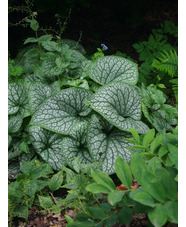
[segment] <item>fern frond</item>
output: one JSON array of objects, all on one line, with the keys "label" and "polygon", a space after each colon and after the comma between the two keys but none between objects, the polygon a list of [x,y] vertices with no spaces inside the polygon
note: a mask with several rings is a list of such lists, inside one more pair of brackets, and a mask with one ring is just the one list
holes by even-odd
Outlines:
[{"label": "fern frond", "polygon": [[169,53],[167,51],[161,52],[160,51],[161,57],[157,57],[157,59],[154,59],[152,65],[152,66],[161,71],[164,71],[168,73],[172,78],[176,76],[177,76],[178,72],[178,56],[176,51],[175,50],[171,51],[171,49]]}]

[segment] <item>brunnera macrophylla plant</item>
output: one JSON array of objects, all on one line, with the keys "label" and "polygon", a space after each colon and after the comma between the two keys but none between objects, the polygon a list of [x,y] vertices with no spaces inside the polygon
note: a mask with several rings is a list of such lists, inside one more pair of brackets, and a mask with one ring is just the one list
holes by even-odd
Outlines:
[{"label": "brunnera macrophylla plant", "polygon": [[[149,131],[149,127],[146,123],[142,121],[142,110],[141,106],[143,97],[140,88],[136,86],[138,79],[138,68],[136,63],[122,57],[116,56],[104,56],[91,60],[84,56],[78,45],[71,47],[62,40],[58,41],[52,41],[52,36],[46,35],[41,37],[29,38],[24,43],[36,43],[19,54],[15,61],[15,65],[21,66],[23,70],[22,81],[9,83],[9,119],[10,123],[9,132],[9,146],[11,166],[10,171],[15,177],[19,173],[21,157],[26,155],[28,161],[30,157],[36,154],[43,160],[52,166],[53,169],[58,171],[66,165],[71,166],[75,156],[78,157],[84,164],[101,161],[103,165],[102,169],[110,174],[115,172],[114,165],[115,159],[119,155],[129,163],[132,156],[127,147],[132,145],[132,143],[122,139],[133,137],[129,128],[134,128],[138,133],[143,134]],[[107,49],[102,44],[103,51]],[[41,48],[38,49],[38,41]],[[24,146],[21,145],[24,140]]]}]

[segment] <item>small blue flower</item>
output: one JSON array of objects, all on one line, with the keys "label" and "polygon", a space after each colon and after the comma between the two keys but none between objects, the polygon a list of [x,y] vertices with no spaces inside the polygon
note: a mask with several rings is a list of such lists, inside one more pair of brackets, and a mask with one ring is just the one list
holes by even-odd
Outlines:
[{"label": "small blue flower", "polygon": [[83,79],[83,77],[80,77],[80,79]]},{"label": "small blue flower", "polygon": [[101,44],[103,52],[104,50],[105,52],[108,48],[105,44]]}]

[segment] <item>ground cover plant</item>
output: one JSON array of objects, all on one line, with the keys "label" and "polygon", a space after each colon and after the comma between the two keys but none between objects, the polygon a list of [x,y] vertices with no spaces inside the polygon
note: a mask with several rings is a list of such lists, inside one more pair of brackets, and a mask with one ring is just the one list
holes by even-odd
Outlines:
[{"label": "ground cover plant", "polygon": [[[161,36],[165,52],[153,56],[148,63],[153,71],[153,76],[160,75],[158,81],[153,83],[150,76],[141,74],[142,64],[139,74],[137,64],[125,57],[112,55],[105,56],[108,47],[102,44],[96,53],[91,56],[87,56],[84,47],[77,42],[48,35],[38,36],[39,25],[36,19],[36,15],[34,12],[27,21],[36,35],[25,40],[25,49],[20,51],[15,60],[9,59],[8,113],[9,117],[8,127],[9,167],[9,216],[10,224],[15,216],[28,220],[28,211],[34,204],[46,212],[50,210],[54,213],[60,213],[63,208],[72,207],[78,212],[75,219],[65,216],[69,226],[113,226],[117,224],[126,224],[132,221],[134,213],[147,213],[149,221],[149,226],[162,226],[168,222],[178,223],[177,214],[178,151],[177,104],[177,55],[176,50],[168,50],[170,45],[164,45],[167,41],[166,37]],[[53,193],[59,189],[69,189],[66,198],[54,197]],[[110,176],[115,173],[125,189],[121,192]],[[167,84],[174,93],[174,103],[170,101],[166,88]],[[170,76],[168,83],[164,79],[166,74]],[[138,182],[136,188],[132,183],[134,179]],[[140,61],[147,61],[146,57],[141,57]],[[150,48],[150,44],[144,43],[145,47]],[[146,50],[140,50],[142,56]]]}]

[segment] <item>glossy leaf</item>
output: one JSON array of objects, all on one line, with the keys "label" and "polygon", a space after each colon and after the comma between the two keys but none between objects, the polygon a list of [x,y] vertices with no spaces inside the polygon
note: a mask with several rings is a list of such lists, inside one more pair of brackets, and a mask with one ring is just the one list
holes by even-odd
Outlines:
[{"label": "glossy leaf", "polygon": [[143,141],[143,146],[145,146],[145,147],[149,145],[149,144],[153,139],[155,135],[155,129],[151,129],[151,130],[147,132],[144,136]]},{"label": "glossy leaf", "polygon": [[166,210],[162,204],[157,204],[155,208],[150,209],[148,212],[148,216],[152,224],[156,227],[160,227],[164,225],[167,221],[167,214]]},{"label": "glossy leaf", "polygon": [[119,191],[115,190],[113,191],[108,193],[108,195],[107,200],[110,205],[115,206],[116,204],[117,203],[121,201],[123,196],[124,196],[124,192],[123,191]]},{"label": "glossy leaf", "polygon": [[156,176],[147,170],[144,169],[142,172],[142,182],[141,184],[142,186],[148,194],[150,194],[152,197],[161,202],[165,202],[166,197],[166,193],[163,187]]},{"label": "glossy leaf", "polygon": [[113,181],[106,173],[95,170],[92,170],[92,176],[93,178],[97,183],[102,185],[106,187],[111,191],[115,190],[115,188],[116,188],[114,183]]},{"label": "glossy leaf", "polygon": [[86,141],[86,136],[88,124],[88,122],[79,122],[72,127],[69,133],[69,136],[64,138],[62,142],[62,152],[64,157],[65,157],[67,164],[73,168],[73,162],[75,157],[82,161],[82,164],[90,164],[93,160],[91,154],[88,149],[88,147]]},{"label": "glossy leaf", "polygon": [[105,186],[101,184],[96,183],[92,183],[92,184],[87,185],[86,190],[91,192],[94,193],[103,193],[108,194],[110,191],[110,189],[109,189]]},{"label": "glossy leaf", "polygon": [[168,220],[169,221],[173,223],[177,223],[178,225],[178,201],[169,201],[164,204],[164,208],[165,208],[167,212]]},{"label": "glossy leaf", "polygon": [[90,122],[89,127],[88,125],[87,141],[90,152],[95,161],[99,162],[103,162],[102,171],[106,171],[110,174],[115,172],[114,165],[115,160],[118,155],[128,162],[129,162],[131,158],[131,154],[126,147],[131,145],[132,144],[122,139],[125,137],[130,137],[130,135],[121,131],[114,127],[108,122],[99,116],[93,115]]},{"label": "glossy leaf", "polygon": [[122,158],[118,156],[116,159],[115,164],[115,170],[118,177],[122,183],[124,185],[129,189],[130,189],[132,182],[132,174],[129,166]]},{"label": "glossy leaf", "polygon": [[55,95],[49,98],[39,109],[34,115],[32,119],[31,124],[40,126],[52,131],[63,134],[68,134],[70,129],[74,124],[79,122],[81,121],[85,121],[85,116],[89,114],[92,110],[84,104],[84,101],[90,97],[91,93],[90,91],[84,89],[78,88],[68,88],[70,89],[65,89],[59,92]]},{"label": "glossy leaf", "polygon": [[88,102],[91,108],[92,108],[97,112],[101,114],[105,119],[118,128],[124,131],[129,131],[130,133],[130,128],[134,128],[137,132],[142,133],[146,133],[149,129],[147,125],[140,121],[141,117],[141,101],[137,91],[130,85],[119,82],[113,82],[104,86],[95,93]]},{"label": "glossy leaf", "polygon": [[136,152],[133,156],[130,163],[131,169],[135,179],[136,179],[139,184],[142,184],[142,173],[143,169],[147,169],[146,165],[144,160],[140,154]]},{"label": "glossy leaf", "polygon": [[130,193],[130,197],[134,200],[144,205],[151,207],[155,207],[156,205],[154,200],[148,193],[144,191],[139,191],[138,193],[138,189],[136,193],[135,191],[135,195],[132,190]]},{"label": "glossy leaf", "polygon": [[153,140],[150,146],[150,150],[153,154],[156,150],[161,144],[164,138],[164,136],[162,135],[158,135],[160,136],[156,136]]},{"label": "glossy leaf", "polygon": [[126,206],[125,206],[119,211],[118,216],[118,220],[121,222],[119,223],[126,224],[132,221],[133,219],[132,213],[132,209]]},{"label": "glossy leaf", "polygon": [[177,184],[172,175],[169,171],[164,168],[159,166],[160,167],[156,168],[156,172],[155,170],[156,175],[160,182],[166,192],[166,197],[171,200],[175,200],[177,197],[178,192],[178,188]]},{"label": "glossy leaf", "polygon": [[88,207],[87,210],[91,216],[95,217],[96,219],[100,219],[100,220],[104,219],[104,218],[106,215],[103,210],[104,209],[102,209],[99,207]]},{"label": "glossy leaf", "polygon": [[61,145],[63,136],[60,135],[44,129],[38,126],[32,126],[34,127],[30,127],[29,132],[31,137],[31,141],[33,146],[38,154],[41,156],[43,160],[51,165],[53,169],[57,170],[61,170],[65,164],[66,163],[61,150]]},{"label": "glossy leaf", "polygon": [[137,83],[138,75],[138,71],[137,64],[127,59],[121,57],[115,56],[107,56],[99,58],[96,61],[91,64],[88,74],[91,79],[98,83],[102,85],[104,85],[112,81],[121,81],[129,84],[134,85]]}]

